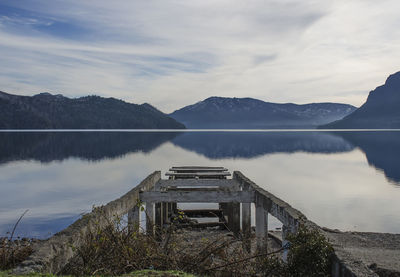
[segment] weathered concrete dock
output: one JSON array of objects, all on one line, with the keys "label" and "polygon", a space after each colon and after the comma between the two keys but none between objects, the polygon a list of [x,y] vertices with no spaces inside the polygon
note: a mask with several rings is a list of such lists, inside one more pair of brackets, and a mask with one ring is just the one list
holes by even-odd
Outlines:
[{"label": "weathered concrete dock", "polygon": [[[307,219],[305,215],[274,195],[261,188],[238,171],[231,173],[224,167],[172,167],[166,175],[170,179],[161,179],[161,172],[157,171],[151,174],[137,186],[120,198],[111,202],[91,213],[84,216],[64,230],[38,245],[33,254],[14,271],[18,273],[41,272],[58,273],[74,255],[72,248],[81,246],[82,238],[95,225],[106,226],[108,217],[128,215],[128,224],[133,228],[139,228],[141,215],[138,203],[145,203],[146,211],[146,232],[153,235],[156,228],[160,228],[169,223],[172,214],[176,212],[177,203],[218,203],[218,209],[185,210],[187,216],[193,218],[204,217],[218,219],[215,221],[190,224],[194,227],[205,227],[216,226],[225,227],[234,233],[249,234],[251,230],[252,205],[254,205],[255,231],[258,246],[266,248],[266,241],[268,234],[268,213],[277,218],[282,224],[282,243],[285,244],[285,238],[288,232],[296,232],[300,225],[320,230],[333,244],[335,251],[335,256],[332,271],[332,276],[379,276],[369,266],[374,263],[380,268],[391,264],[390,270],[400,271],[400,263],[382,262],[378,256],[375,261],[373,251],[369,252],[368,260],[364,258],[356,251],[352,251],[343,242],[351,238],[345,234],[324,229]],[[393,255],[398,255],[398,249],[394,249]]]}]

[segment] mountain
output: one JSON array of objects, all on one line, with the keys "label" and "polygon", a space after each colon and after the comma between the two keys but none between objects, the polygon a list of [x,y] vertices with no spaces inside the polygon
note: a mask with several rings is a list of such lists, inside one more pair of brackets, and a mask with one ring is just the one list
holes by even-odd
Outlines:
[{"label": "mountain", "polygon": [[47,93],[42,93],[32,96],[21,96],[0,92],[0,129],[135,129],[139,128],[146,129],[181,129],[186,127],[184,125],[169,117],[155,108],[148,104],[144,104],[140,105],[128,103],[114,98],[105,98],[97,96],[89,96],[71,99],[60,95],[54,95]]},{"label": "mountain", "polygon": [[235,128],[246,129],[269,128],[310,128],[342,118],[355,110],[355,107],[346,104],[328,103],[315,103],[302,105],[292,104],[279,104],[266,102],[251,98],[235,98],[211,97],[192,105],[187,106],[170,114],[171,117],[186,125],[187,128]]},{"label": "mountain", "polygon": [[343,129],[354,128],[365,129],[370,128],[374,129],[393,128],[400,128],[400,72],[398,72],[388,77],[384,85],[378,87],[374,90],[370,92],[366,102],[358,109],[351,114],[342,119],[319,127],[322,128],[328,128]]}]

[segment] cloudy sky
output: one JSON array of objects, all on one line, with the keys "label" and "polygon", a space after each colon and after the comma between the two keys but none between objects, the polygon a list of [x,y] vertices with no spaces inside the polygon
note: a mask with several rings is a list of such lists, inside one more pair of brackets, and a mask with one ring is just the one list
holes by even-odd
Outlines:
[{"label": "cloudy sky", "polygon": [[212,96],[251,97],[273,102],[289,102],[300,103],[333,101],[353,104],[358,106],[364,102],[370,90],[383,83],[388,75],[400,70],[400,2],[396,0],[354,0],[308,1],[266,0],[262,1],[188,0],[175,1],[171,0],[146,1],[74,0],[0,0],[0,90],[16,94],[31,95],[42,92],[59,93],[69,97],[77,97],[92,94],[117,98],[136,103],[149,102],[166,113]]}]

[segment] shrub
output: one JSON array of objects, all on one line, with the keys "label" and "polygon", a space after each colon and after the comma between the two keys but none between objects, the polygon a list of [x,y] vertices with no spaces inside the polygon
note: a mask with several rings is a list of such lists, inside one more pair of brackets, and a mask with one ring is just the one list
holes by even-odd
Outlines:
[{"label": "shrub", "polygon": [[307,276],[311,277],[324,276],[330,276],[331,265],[331,261],[333,253],[333,247],[319,231],[315,229],[306,229],[305,227],[301,227],[296,234],[292,234],[288,235],[287,239],[290,243],[290,251],[288,257],[288,269],[291,276]]},{"label": "shrub", "polygon": [[315,229],[308,229],[304,227],[300,227],[297,233],[288,235],[287,240],[289,241],[290,249],[286,263],[275,256],[264,258],[262,262],[262,270],[265,276],[300,277],[319,277],[330,276],[331,265],[331,261],[333,253],[333,247],[319,231]]},{"label": "shrub", "polygon": [[25,239],[12,240],[8,238],[2,238],[0,241],[0,270],[7,270],[13,268],[20,263],[26,259],[32,252],[32,245],[31,247],[32,242],[31,240]]}]

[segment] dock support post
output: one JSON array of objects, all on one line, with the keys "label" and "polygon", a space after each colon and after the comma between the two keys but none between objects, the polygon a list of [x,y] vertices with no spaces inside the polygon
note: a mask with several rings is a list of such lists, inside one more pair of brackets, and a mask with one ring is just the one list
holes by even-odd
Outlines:
[{"label": "dock support post", "polygon": [[250,253],[251,251],[251,203],[242,203],[242,211],[241,216],[243,239],[243,246],[246,251]]},{"label": "dock support post", "polygon": [[174,203],[170,203],[172,204],[171,208],[171,212],[173,213],[177,213],[177,203],[176,202],[172,202]]},{"label": "dock support post", "polygon": [[155,203],[155,234],[156,239],[161,239],[162,228],[163,224],[163,207],[162,203]]},{"label": "dock support post", "polygon": [[228,221],[228,207],[227,203],[219,203],[219,208],[222,212],[222,216],[219,220],[219,222],[223,222],[226,226],[223,229],[229,228]]},{"label": "dock support post", "polygon": [[[251,203],[242,203],[242,215],[241,213],[242,221],[242,230],[244,237],[250,237],[251,233]],[[241,181],[240,187],[242,190],[243,191],[248,191],[250,186],[249,185],[248,183],[242,182]]]},{"label": "dock support post", "polygon": [[163,228],[165,224],[168,224],[169,222],[169,203],[167,202],[163,202],[162,205],[162,217],[163,219],[161,227]]},{"label": "dock support post", "polygon": [[257,247],[259,251],[259,252],[263,252],[267,253],[267,249],[268,227],[268,212],[264,207],[262,203],[257,203],[256,201],[256,213],[255,217],[256,221],[256,231]]},{"label": "dock support post", "polygon": [[128,211],[128,228],[129,232],[135,232],[139,231],[140,219],[140,211],[138,206],[136,205],[135,207]]},{"label": "dock support post", "polygon": [[153,203],[147,202],[146,203],[146,230],[147,234],[152,235],[153,237],[154,233],[154,212]]},{"label": "dock support post", "polygon": [[[251,203],[242,203],[241,206],[241,222],[242,228],[241,228],[244,240],[243,241],[243,245],[244,249],[250,253],[251,251]],[[250,189],[250,185],[246,182],[241,181],[243,180],[238,180],[240,184],[238,189],[240,189],[243,191],[249,191]],[[235,174],[234,178],[237,177]]]},{"label": "dock support post", "polygon": [[173,204],[175,204],[171,202],[169,203],[168,204],[168,213],[169,211],[168,216],[170,222],[171,215],[175,212],[174,211]]},{"label": "dock support post", "polygon": [[242,226],[242,230],[244,237],[249,237],[251,234],[251,203],[242,203],[242,212],[241,216]]},{"label": "dock support post", "polygon": [[[289,242],[286,239],[289,229],[288,226],[284,225],[282,227],[282,247],[283,247]],[[287,248],[283,251],[282,256],[282,258],[285,263],[287,261],[288,251],[289,251]]]},{"label": "dock support post", "polygon": [[228,214],[229,212],[228,219],[228,228],[236,235],[238,235],[240,231],[240,203],[228,203]]},{"label": "dock support post", "polygon": [[162,217],[163,213],[162,212],[162,203],[155,203],[155,224],[157,228],[160,228],[162,225],[162,220],[163,222]]}]

